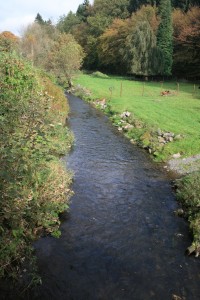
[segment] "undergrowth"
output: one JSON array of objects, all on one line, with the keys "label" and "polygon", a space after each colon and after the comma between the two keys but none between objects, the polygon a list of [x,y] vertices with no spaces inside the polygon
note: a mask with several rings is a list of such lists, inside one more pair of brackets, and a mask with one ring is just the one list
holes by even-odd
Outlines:
[{"label": "undergrowth", "polygon": [[1,79],[0,86],[0,160],[1,164],[0,173],[0,278],[6,275],[18,279],[21,275],[23,264],[32,265],[31,272],[36,266],[33,255],[32,242],[42,235],[51,234],[56,237],[60,235],[59,226],[59,214],[68,208],[69,199],[72,193],[70,189],[71,175],[61,163],[60,156],[66,153],[70,147],[73,139],[71,134],[65,126],[65,120],[68,112],[68,108],[63,91],[54,85],[49,78],[39,71],[37,71],[16,55],[0,52],[0,75]]},{"label": "undergrowth", "polygon": [[102,78],[109,78],[109,76],[99,71],[95,71],[97,72],[93,72],[92,75],[93,77]]},{"label": "undergrowth", "polygon": [[200,172],[196,172],[191,174],[190,174],[176,181],[177,185],[177,196],[179,200],[182,205],[184,213],[184,215],[188,220],[190,224],[190,228],[192,232],[193,236],[193,241],[192,245],[188,249],[189,254],[193,253],[194,252],[198,257],[200,253]]}]

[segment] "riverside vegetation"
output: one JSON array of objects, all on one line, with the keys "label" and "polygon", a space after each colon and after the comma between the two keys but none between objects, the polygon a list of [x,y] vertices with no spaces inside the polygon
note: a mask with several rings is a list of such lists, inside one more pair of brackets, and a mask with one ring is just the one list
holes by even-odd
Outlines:
[{"label": "riverside vegetation", "polygon": [[[179,157],[178,163],[189,157],[199,154],[200,143],[199,138],[200,125],[199,121],[200,99],[200,92],[198,85],[189,83],[179,83],[171,81],[167,82],[150,82],[134,81],[129,78],[112,76],[108,76],[100,72],[96,72],[90,75],[81,74],[76,81],[75,93],[87,101],[91,102],[108,114],[114,125],[128,137],[132,143],[136,143],[149,151],[154,160],[158,162],[168,162],[171,158]],[[192,246],[187,249],[189,253],[195,252],[197,257],[200,252],[200,211],[199,213],[200,200],[199,196],[200,178],[199,171],[188,174],[187,164],[184,172],[188,175],[176,180],[177,196],[183,208],[178,210],[178,214],[184,215],[189,221],[191,230],[194,238]],[[198,166],[199,160],[194,163]],[[191,168],[192,171],[199,168]]]},{"label": "riverside vegetation", "polygon": [[[72,135],[64,124],[69,110],[63,90],[54,84],[50,78],[42,71],[37,70],[14,53],[0,51],[0,74],[1,80],[0,87],[1,91],[0,118],[0,159],[1,163],[0,174],[0,277],[7,275],[18,280],[26,270],[33,272],[36,266],[34,258],[32,244],[34,240],[45,234],[50,234],[55,237],[60,236],[59,225],[59,214],[68,208],[69,199],[72,193],[70,186],[72,176],[63,165],[60,159],[69,149],[73,140]],[[33,276],[32,281],[38,278]]]}]

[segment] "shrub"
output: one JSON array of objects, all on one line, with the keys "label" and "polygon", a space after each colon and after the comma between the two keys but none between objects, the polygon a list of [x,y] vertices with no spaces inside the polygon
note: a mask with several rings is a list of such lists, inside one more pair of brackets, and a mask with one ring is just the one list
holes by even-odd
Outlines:
[{"label": "shrub", "polygon": [[109,78],[109,76],[105,74],[98,71],[94,72],[92,74],[93,77],[102,78]]},{"label": "shrub", "polygon": [[0,160],[1,164],[0,175],[0,240],[0,276],[7,274],[16,278],[25,257],[31,261],[33,257],[31,243],[43,233],[51,233],[55,236],[59,236],[59,213],[66,209],[71,192],[69,188],[71,177],[60,163],[59,156],[65,153],[70,146],[72,137],[64,123],[67,112],[66,100],[61,90],[52,85],[48,78],[42,79],[40,74],[16,55],[0,53],[1,96],[0,117]]},{"label": "shrub", "polygon": [[177,180],[177,196],[180,201],[182,204],[184,209],[185,215],[188,219],[190,223],[190,227],[192,231],[194,237],[193,244],[193,251],[197,254],[195,255],[199,255],[200,251],[200,172],[196,172],[182,178],[182,179]]}]

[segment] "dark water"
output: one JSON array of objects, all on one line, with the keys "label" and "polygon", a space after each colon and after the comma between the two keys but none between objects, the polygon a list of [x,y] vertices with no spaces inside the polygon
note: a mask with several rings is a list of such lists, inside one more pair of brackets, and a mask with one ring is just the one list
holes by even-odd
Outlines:
[{"label": "dark water", "polygon": [[107,118],[87,104],[73,96],[69,96],[71,111],[70,125],[76,140],[74,149],[66,161],[75,174],[73,188],[75,194],[71,200],[70,212],[62,224],[62,235],[60,239],[48,238],[40,239],[35,245],[39,262],[39,267],[42,275],[43,285],[34,292],[32,291],[27,299],[106,300],[147,300],[152,299],[165,300],[172,299],[173,294],[182,297],[187,300],[200,300],[200,260],[184,255],[184,251],[191,241],[188,232],[187,224],[173,213],[177,206],[167,175],[151,162],[147,154],[131,144],[111,126]]}]

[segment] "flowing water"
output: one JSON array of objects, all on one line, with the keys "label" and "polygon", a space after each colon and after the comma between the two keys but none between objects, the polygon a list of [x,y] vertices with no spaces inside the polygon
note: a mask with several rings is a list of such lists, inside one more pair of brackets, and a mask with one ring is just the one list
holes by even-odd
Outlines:
[{"label": "flowing water", "polygon": [[73,151],[66,159],[67,165],[74,173],[73,189],[75,193],[71,200],[70,211],[66,214],[61,226],[62,234],[60,239],[48,237],[42,238],[35,244],[43,285],[29,295],[26,299],[93,300],[162,300],[177,299],[196,300],[200,299],[200,260],[193,257],[184,256],[185,248],[190,245],[191,241],[188,231],[188,226],[185,221],[174,214],[177,204],[167,174],[159,167],[153,163],[145,152],[133,145],[125,138],[110,124],[109,120],[98,111],[74,96],[69,95],[71,113],[69,124],[75,136],[75,145]]}]

